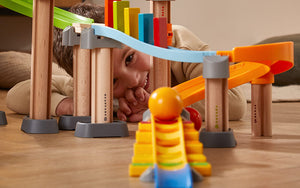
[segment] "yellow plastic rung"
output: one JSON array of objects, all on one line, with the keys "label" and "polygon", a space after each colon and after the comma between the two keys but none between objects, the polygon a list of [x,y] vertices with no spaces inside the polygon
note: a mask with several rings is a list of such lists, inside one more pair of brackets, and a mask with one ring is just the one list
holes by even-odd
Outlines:
[{"label": "yellow plastic rung", "polygon": [[162,133],[158,131],[156,131],[156,138],[163,140],[172,140],[176,138],[179,138],[181,136],[179,132],[179,131],[167,133]]},{"label": "yellow plastic rung", "polygon": [[160,146],[156,146],[156,151],[160,153],[169,153],[173,154],[174,153],[181,152],[181,145],[177,145],[175,146],[168,147]]},{"label": "yellow plastic rung", "polygon": [[176,139],[168,140],[164,140],[156,139],[156,143],[157,145],[166,146],[178,145],[180,142],[180,138],[174,138]]}]

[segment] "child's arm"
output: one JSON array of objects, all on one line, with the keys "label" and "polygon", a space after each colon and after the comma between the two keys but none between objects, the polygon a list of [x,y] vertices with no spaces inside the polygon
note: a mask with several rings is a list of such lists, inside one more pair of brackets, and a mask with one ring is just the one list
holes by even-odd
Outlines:
[{"label": "child's arm", "polygon": [[[63,102],[65,98],[72,98],[73,96],[73,82],[72,78],[67,76],[62,76],[54,75],[52,76],[51,99],[51,115],[53,116],[65,114],[65,115],[69,114],[69,115],[73,113],[66,113],[70,110],[69,109],[73,107],[73,103],[72,102],[72,106],[66,106],[66,102]],[[24,114],[29,114],[30,106],[30,86],[31,82],[30,80],[26,80],[17,84],[11,89],[9,91],[6,99],[7,107],[17,113]],[[56,114],[57,108],[61,105],[65,105],[60,107],[63,108],[63,109],[59,109],[59,114]],[[67,111],[63,111],[64,107],[65,108],[69,110]]]},{"label": "child's arm", "polygon": [[135,122],[142,121],[143,114],[148,108],[148,101],[150,94],[142,88],[138,87],[140,88],[138,88],[134,90],[128,89],[125,94],[125,97],[119,99],[119,108],[117,112],[117,115],[119,119],[124,121]]}]

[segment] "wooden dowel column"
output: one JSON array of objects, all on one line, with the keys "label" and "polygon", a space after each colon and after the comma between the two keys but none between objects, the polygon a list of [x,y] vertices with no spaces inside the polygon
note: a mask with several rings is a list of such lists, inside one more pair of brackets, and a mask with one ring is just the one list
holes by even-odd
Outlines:
[{"label": "wooden dowel column", "polygon": [[113,120],[113,97],[112,93],[113,89],[113,82],[112,84],[113,77],[112,72],[113,74],[113,68],[111,60],[111,54],[112,48],[98,48],[92,50],[92,100],[91,123],[111,123]]},{"label": "wooden dowel column", "polygon": [[[160,87],[170,87],[171,85],[171,77],[170,62],[167,60],[151,57],[150,61],[152,69],[150,71],[150,87],[153,91],[154,90]],[[170,1],[158,1],[152,0],[154,1],[150,1],[150,12],[153,13],[153,17],[156,18],[165,17],[167,21],[167,23],[170,23]]]},{"label": "wooden dowel column", "polygon": [[203,60],[203,78],[205,78],[205,119],[206,125],[205,129],[201,130],[199,139],[203,144],[204,147],[220,148],[231,147],[236,147],[236,141],[233,132],[229,127],[229,120],[228,89],[229,67],[229,56],[206,56]]},{"label": "wooden dowel column", "polygon": [[81,46],[77,45],[73,47],[73,67],[74,89],[74,111],[73,116],[90,116],[91,114],[91,50],[87,49],[80,49],[80,47]]},{"label": "wooden dowel column", "polygon": [[258,137],[261,136],[271,137],[272,135],[272,122],[271,118],[272,94],[272,85],[271,83],[269,84],[251,84],[251,110],[252,116],[251,120],[252,136]]},{"label": "wooden dowel column", "polygon": [[52,59],[52,50],[53,28],[53,16],[54,0],[34,0],[33,3],[32,43],[32,49],[31,72],[31,84],[30,107],[30,119],[39,119],[41,120],[50,118],[51,89]]},{"label": "wooden dowel column", "polygon": [[228,79],[217,78],[211,79],[207,78],[206,80],[205,78],[205,112],[206,130],[210,132],[220,132],[227,131],[229,127],[229,121],[228,116],[229,118],[228,107]]},{"label": "wooden dowel column", "polygon": [[203,76],[205,79],[205,113],[206,131],[211,132],[221,132],[228,131],[229,127],[228,98],[228,87],[229,67],[228,56],[210,56],[204,58],[203,67]]}]

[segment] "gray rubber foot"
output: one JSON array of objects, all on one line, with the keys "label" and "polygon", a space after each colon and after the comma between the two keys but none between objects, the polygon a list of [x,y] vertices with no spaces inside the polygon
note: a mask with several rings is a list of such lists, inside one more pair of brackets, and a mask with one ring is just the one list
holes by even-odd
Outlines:
[{"label": "gray rubber foot", "polygon": [[0,111],[0,125],[7,125],[7,121],[6,116],[4,111]]},{"label": "gray rubber foot", "polygon": [[200,142],[202,142],[204,148],[228,148],[235,147],[237,144],[232,129],[229,128],[229,130],[225,132],[208,132],[204,129],[201,130],[199,138]]},{"label": "gray rubber foot", "polygon": [[122,121],[115,121],[111,123],[85,123],[77,122],[75,132],[75,136],[80,137],[92,138],[101,137],[125,137],[129,136],[128,128],[126,122]]},{"label": "gray rubber foot", "polygon": [[60,130],[75,130],[76,126],[76,123],[79,122],[86,123],[90,123],[91,121],[91,116],[68,116],[64,115],[66,116],[60,116],[58,125]]},{"label": "gray rubber foot", "polygon": [[57,121],[56,119],[48,119],[44,120],[30,119],[29,117],[25,117],[23,120],[21,128],[21,130],[25,132],[25,133],[36,134],[51,134],[58,133],[59,131]]}]

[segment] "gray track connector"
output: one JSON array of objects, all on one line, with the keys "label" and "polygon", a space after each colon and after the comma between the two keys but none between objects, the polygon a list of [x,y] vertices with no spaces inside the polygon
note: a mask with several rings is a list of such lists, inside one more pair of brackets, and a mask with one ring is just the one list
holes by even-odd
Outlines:
[{"label": "gray track connector", "polygon": [[7,125],[7,121],[6,116],[4,111],[0,111],[0,125]]},{"label": "gray track connector", "polygon": [[65,46],[72,46],[79,45],[80,43],[80,33],[76,33],[75,30],[75,28],[71,26],[67,26],[63,31],[62,41],[62,45]]},{"label": "gray track connector", "polygon": [[204,129],[203,128],[200,132],[199,138],[200,142],[202,142],[204,148],[231,148],[236,146],[237,144],[232,129],[229,128],[229,130],[224,132],[208,132]]},{"label": "gray track connector", "polygon": [[228,56],[205,56],[203,59],[203,78],[229,78],[229,61]]},{"label": "gray track connector", "polygon": [[81,36],[80,45],[82,49],[86,49],[105,48],[122,48],[122,43],[112,39],[99,36],[96,36],[94,33],[94,29],[92,28],[86,28],[81,32]]},{"label": "gray track connector", "polygon": [[58,124],[60,130],[75,130],[77,122],[88,123],[92,122],[91,121],[91,116],[75,116],[63,115],[65,116],[60,116]]},{"label": "gray track connector", "polygon": [[[150,121],[151,119],[151,113],[149,109],[147,109],[143,114],[143,121]],[[185,119],[186,120],[190,120],[190,113],[184,108],[181,113],[181,117]]]},{"label": "gray track connector", "polygon": [[92,138],[105,137],[128,137],[129,135],[128,127],[127,126],[126,122],[122,121],[115,121],[111,123],[85,123],[77,122],[75,132],[75,136],[78,137]]},{"label": "gray track connector", "polygon": [[25,117],[23,120],[21,128],[21,130],[25,132],[25,133],[36,134],[49,134],[58,133],[59,131],[57,121],[56,119],[48,119],[44,120],[34,119],[30,119],[29,117]]}]

